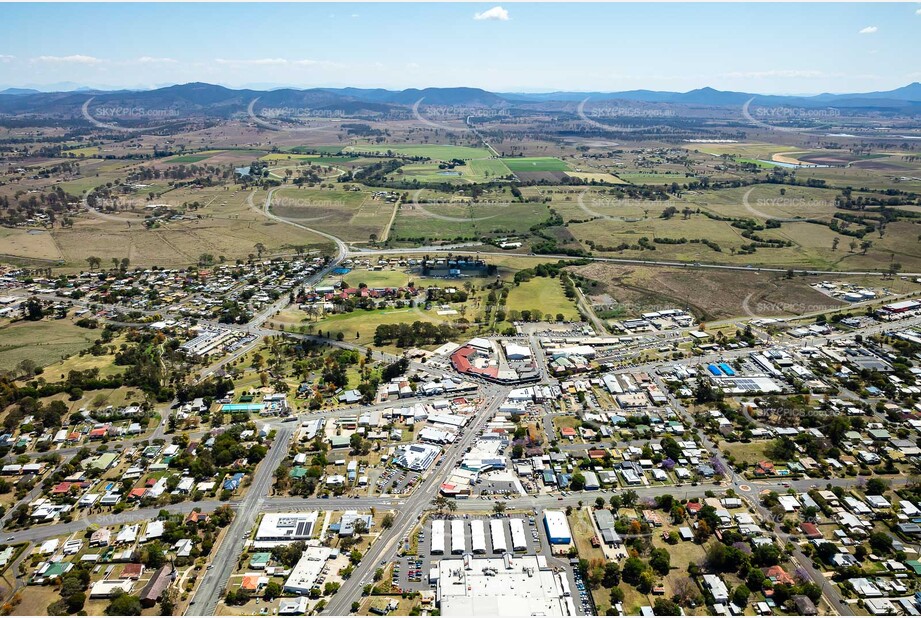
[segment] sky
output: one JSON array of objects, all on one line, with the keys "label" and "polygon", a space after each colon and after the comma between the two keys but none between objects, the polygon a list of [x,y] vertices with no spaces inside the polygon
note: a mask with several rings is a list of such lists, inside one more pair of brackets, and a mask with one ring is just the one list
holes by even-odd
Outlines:
[{"label": "sky", "polygon": [[800,94],[861,92],[896,88],[921,79],[921,3],[749,3],[555,4],[551,3],[259,4],[3,4],[0,26],[0,87],[43,87],[66,84],[100,88],[146,88],[200,81],[235,87],[381,87],[389,89],[467,86],[501,92],[598,91],[645,89],[684,91],[702,87],[770,94]]}]

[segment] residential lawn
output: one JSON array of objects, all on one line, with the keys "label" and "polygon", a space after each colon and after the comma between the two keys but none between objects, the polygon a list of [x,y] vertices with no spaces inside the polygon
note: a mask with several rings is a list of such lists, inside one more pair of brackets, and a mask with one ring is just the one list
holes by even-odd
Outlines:
[{"label": "residential lawn", "polygon": [[745,462],[750,466],[764,459],[769,459],[765,452],[772,442],[768,440],[761,440],[748,443],[738,442],[733,443],[723,442],[720,443],[720,448],[725,455],[733,457],[737,464]]}]

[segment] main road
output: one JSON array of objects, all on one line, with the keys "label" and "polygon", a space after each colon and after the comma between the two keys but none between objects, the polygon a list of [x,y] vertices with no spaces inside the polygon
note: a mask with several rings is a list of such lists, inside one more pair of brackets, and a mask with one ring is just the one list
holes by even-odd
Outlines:
[{"label": "main road", "polygon": [[278,427],[274,441],[266,456],[259,465],[243,500],[237,504],[236,514],[214,556],[212,562],[214,569],[207,572],[190,605],[187,615],[210,616],[214,614],[223,589],[233,572],[258,515],[262,510],[272,484],[275,470],[287,454],[293,429],[289,424]]}]

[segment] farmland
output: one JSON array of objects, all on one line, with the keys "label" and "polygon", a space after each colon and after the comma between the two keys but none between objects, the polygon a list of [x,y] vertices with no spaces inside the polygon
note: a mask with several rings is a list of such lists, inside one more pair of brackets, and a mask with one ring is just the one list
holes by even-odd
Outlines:
[{"label": "farmland", "polygon": [[380,145],[361,144],[344,148],[345,152],[368,153],[383,155],[390,154],[414,157],[424,157],[440,161],[479,159],[489,158],[491,154],[487,149],[478,147],[428,144]]},{"label": "farmland", "polygon": [[502,162],[513,172],[565,172],[571,168],[563,161],[554,157],[513,157],[502,159]]}]

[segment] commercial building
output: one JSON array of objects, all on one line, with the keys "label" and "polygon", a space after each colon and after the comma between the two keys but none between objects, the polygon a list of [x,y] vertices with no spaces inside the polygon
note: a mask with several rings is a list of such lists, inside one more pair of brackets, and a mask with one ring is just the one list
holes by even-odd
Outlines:
[{"label": "commercial building", "polygon": [[318,586],[318,582],[323,569],[333,550],[326,547],[306,547],[299,561],[291,571],[284,585],[284,591],[295,594],[304,595],[309,594],[311,589]]},{"label": "commercial building", "polygon": [[468,555],[463,558],[440,560],[432,575],[436,581],[436,597],[442,616],[575,616],[575,608],[571,596],[566,596],[559,577],[547,567],[545,557],[532,555],[516,557],[507,554],[501,558],[475,558]]},{"label": "commercial building", "polygon": [[312,538],[318,517],[318,511],[309,511],[301,513],[268,513],[264,515],[257,531],[255,539],[257,543],[261,542],[278,543],[289,543]]}]

